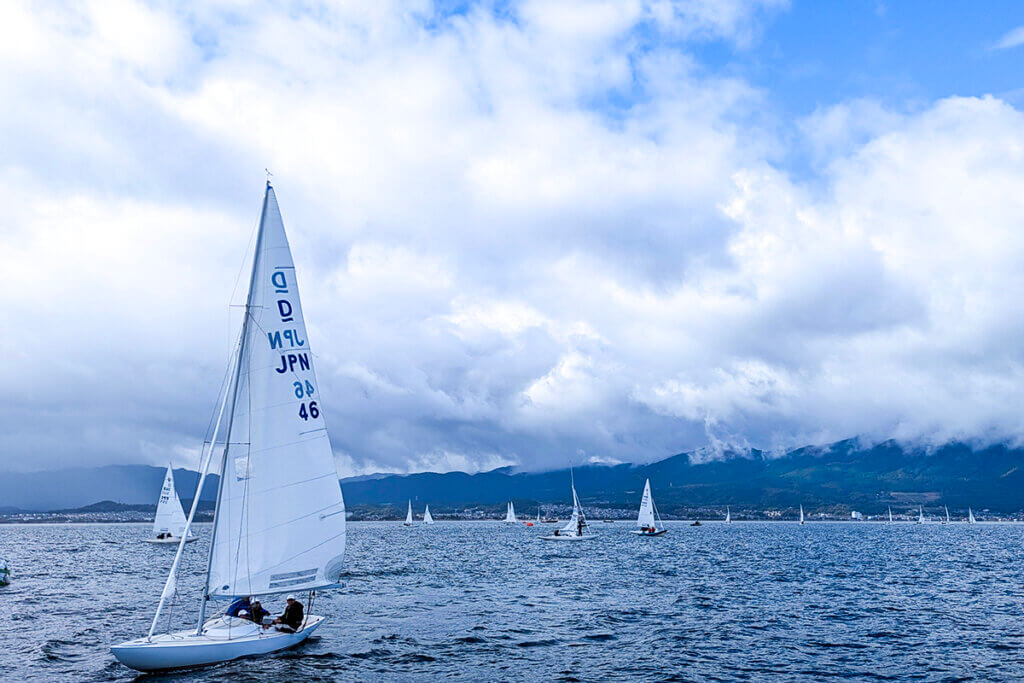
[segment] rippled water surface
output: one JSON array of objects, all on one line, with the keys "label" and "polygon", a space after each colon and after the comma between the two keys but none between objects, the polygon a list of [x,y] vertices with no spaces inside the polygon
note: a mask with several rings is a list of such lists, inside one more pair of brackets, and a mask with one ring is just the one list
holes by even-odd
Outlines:
[{"label": "rippled water surface", "polygon": [[[346,587],[319,595],[314,611],[330,619],[305,645],[275,655],[162,677],[171,680],[419,679],[520,680],[668,679],[701,680],[771,679],[816,680],[835,674],[854,679],[1024,679],[1024,562],[1021,558],[1023,527],[1015,525],[828,523],[710,523],[698,528],[670,523],[667,536],[650,540],[630,535],[631,523],[595,524],[595,539],[580,543],[547,543],[538,539],[551,525],[510,527],[499,523],[441,522],[407,529],[396,523],[350,523]],[[12,566],[13,582],[0,590],[0,671],[4,680],[121,680],[135,676],[111,657],[108,645],[146,633],[174,549],[143,544],[148,525],[28,525],[0,527],[0,552]],[[195,617],[209,533],[209,525],[200,528],[201,540],[189,546],[170,626],[184,629]]]}]

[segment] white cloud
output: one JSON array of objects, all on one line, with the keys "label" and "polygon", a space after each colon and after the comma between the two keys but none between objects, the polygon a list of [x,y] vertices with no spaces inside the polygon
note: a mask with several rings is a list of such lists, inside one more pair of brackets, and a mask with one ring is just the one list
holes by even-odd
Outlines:
[{"label": "white cloud", "polygon": [[993,49],[1007,49],[1017,47],[1024,44],[1024,26],[1020,26],[1009,31],[1000,38],[993,47]]},{"label": "white cloud", "polygon": [[523,3],[497,15],[481,7],[446,16],[431,4],[351,3],[302,9],[221,3],[197,7],[85,5],[76,11],[16,4],[0,29],[0,144],[6,152],[0,172],[0,249],[6,264],[0,310],[12,322],[0,346],[8,361],[0,371],[0,470],[85,462],[194,459],[221,379],[244,282],[236,285],[258,209],[262,168],[271,167],[294,252],[333,443],[345,473],[651,459],[705,445],[710,455],[729,443],[774,448],[859,435],[1019,440],[1021,304],[1022,114],[997,99],[946,99],[912,112],[891,110],[869,100],[837,103],[799,122],[793,135],[813,153],[817,176],[799,182],[769,163],[782,141],[755,124],[770,95],[704,69],[686,49],[696,41],[723,40],[742,47],[756,39],[760,17],[778,3],[636,2],[601,4]]}]

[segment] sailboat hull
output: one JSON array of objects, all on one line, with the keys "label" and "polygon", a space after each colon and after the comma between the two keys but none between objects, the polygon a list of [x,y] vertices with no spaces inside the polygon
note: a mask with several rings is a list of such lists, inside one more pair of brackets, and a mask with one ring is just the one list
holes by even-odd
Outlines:
[{"label": "sailboat hull", "polygon": [[[303,629],[294,633],[285,633],[270,629],[265,629],[244,620],[227,617],[219,618],[214,628],[207,626],[200,636],[192,630],[155,636],[150,640],[142,638],[111,647],[112,654],[124,665],[139,671],[155,671],[205,666],[245,657],[266,654],[295,646],[307,639],[326,618],[319,616],[309,616]],[[234,625],[231,629],[215,627],[230,622]]]},{"label": "sailboat hull", "polygon": [[[145,542],[155,544],[172,544],[176,545],[180,543],[180,537],[169,537],[164,539],[152,538],[143,539]],[[198,536],[189,536],[186,540],[186,542],[192,542],[198,540]]]},{"label": "sailboat hull", "polygon": [[647,532],[639,530],[634,530],[630,532],[635,535],[642,536],[659,536],[663,535],[667,533],[667,529],[662,529],[652,532]]},{"label": "sailboat hull", "polygon": [[540,540],[557,541],[579,541],[591,538],[591,535],[576,536],[568,535],[560,535],[556,536],[552,535],[542,536]]}]

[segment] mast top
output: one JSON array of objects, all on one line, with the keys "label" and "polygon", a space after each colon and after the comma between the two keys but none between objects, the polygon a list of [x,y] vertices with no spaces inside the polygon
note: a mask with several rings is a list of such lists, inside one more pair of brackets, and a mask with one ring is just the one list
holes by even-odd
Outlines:
[{"label": "mast top", "polygon": [[271,188],[272,186],[271,177],[272,179],[272,174],[267,167],[265,169],[266,174],[267,178],[266,183],[267,188]]}]

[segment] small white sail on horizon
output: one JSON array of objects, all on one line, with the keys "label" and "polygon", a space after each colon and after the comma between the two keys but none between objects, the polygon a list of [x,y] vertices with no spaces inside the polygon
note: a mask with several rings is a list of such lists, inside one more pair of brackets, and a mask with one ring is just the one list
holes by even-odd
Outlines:
[{"label": "small white sail on horizon", "polygon": [[893,519],[891,510],[891,506],[887,508],[888,512],[888,521],[890,524],[893,523]]},{"label": "small white sail on horizon", "polygon": [[413,516],[411,504],[411,500],[409,500],[408,505],[407,516],[403,524],[405,526],[412,526],[413,522]]},{"label": "small white sail on horizon", "polygon": [[515,513],[513,502],[509,501],[507,505],[507,509],[506,516],[503,521],[506,523],[510,523],[514,524],[518,523]]},{"label": "small white sail on horizon", "polygon": [[429,510],[429,503],[425,507],[424,517],[423,520],[425,524],[433,524],[434,521]]},{"label": "small white sail on horizon", "polygon": [[969,524],[973,524],[977,523],[972,510],[969,506],[969,513],[967,523]]},{"label": "small white sail on horizon", "polygon": [[919,506],[919,515],[918,519],[916,523],[919,524],[923,524],[924,522],[923,507]]},{"label": "small white sail on horizon", "polygon": [[731,524],[731,514],[729,506],[727,506],[727,513],[724,521],[725,521],[726,524]]},{"label": "small white sail on horizon", "polygon": [[944,506],[945,512],[945,520],[942,524],[947,524],[950,522],[950,518],[948,508],[947,506]]},{"label": "small white sail on horizon", "polygon": [[[153,527],[152,537],[145,539],[149,543],[161,544],[170,543],[178,543],[184,533],[187,522],[182,506],[175,489],[172,466],[168,464],[155,515]],[[190,531],[186,540],[190,542],[198,539]]]},{"label": "small white sail on horizon", "polygon": [[799,511],[799,524],[802,525],[806,522],[805,521],[804,511],[801,503]]},{"label": "small white sail on horizon", "polygon": [[649,479],[646,479],[645,485],[642,496],[637,522],[638,529],[631,532],[633,534],[645,536],[659,536],[666,533],[667,529],[663,525],[659,528],[656,523],[655,516],[657,511],[651,490]]},{"label": "small white sail on horizon", "polygon": [[[343,568],[346,528],[345,507],[327,429],[299,294],[292,255],[273,187],[267,180],[258,227],[241,332],[230,362],[228,379],[213,430],[203,457],[200,478],[182,537],[148,635],[110,648],[117,659],[129,667],[144,671],[201,666],[284,649],[306,640],[326,618],[307,612],[300,628],[289,633],[223,614],[206,621],[206,605],[246,596],[306,592],[337,585]],[[162,608],[175,591],[176,575],[205,479],[210,470],[220,474],[204,586],[200,600],[198,626],[192,630],[154,636]],[[211,468],[216,453],[219,464]]]}]

